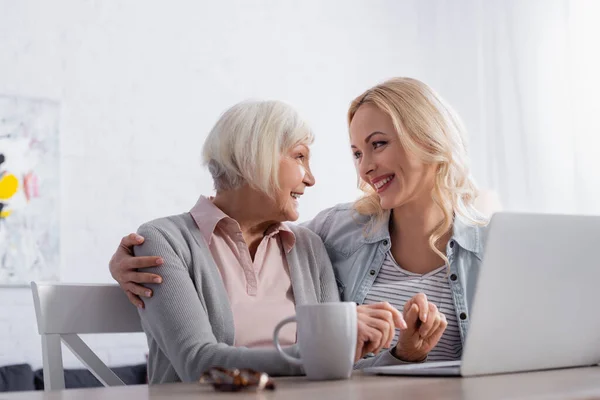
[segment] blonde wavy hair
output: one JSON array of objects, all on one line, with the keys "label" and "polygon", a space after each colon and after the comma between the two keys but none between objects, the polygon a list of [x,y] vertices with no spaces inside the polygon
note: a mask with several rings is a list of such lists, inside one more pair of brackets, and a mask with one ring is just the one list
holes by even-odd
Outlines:
[{"label": "blonde wavy hair", "polygon": [[[436,246],[441,238],[452,228],[455,216],[460,216],[473,225],[486,225],[487,219],[473,206],[478,193],[477,188],[470,174],[463,126],[457,114],[433,89],[416,79],[400,77],[388,80],[368,90],[353,100],[348,111],[348,126],[360,107],[365,104],[371,104],[389,115],[403,147],[419,157],[424,163],[437,165],[434,185],[431,195],[434,202],[443,212],[444,218],[434,229],[429,238],[429,244],[432,250],[448,264],[448,258]],[[384,214],[379,197],[369,184],[358,177],[358,187],[365,193],[354,205],[355,210],[362,215],[374,216],[374,223],[382,222]]]}]

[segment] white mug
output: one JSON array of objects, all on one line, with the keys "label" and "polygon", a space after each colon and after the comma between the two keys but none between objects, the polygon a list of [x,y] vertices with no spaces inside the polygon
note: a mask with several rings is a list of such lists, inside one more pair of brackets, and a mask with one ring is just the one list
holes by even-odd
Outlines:
[{"label": "white mug", "polygon": [[[275,327],[273,340],[278,351],[284,359],[295,365],[303,366],[307,377],[312,380],[345,379],[350,378],[353,368],[357,336],[357,321],[356,302],[332,302],[316,304],[296,306],[296,316],[289,317],[283,320]],[[279,332],[282,327],[291,322],[297,322],[297,342],[301,358],[294,357],[284,352],[278,340]]]}]

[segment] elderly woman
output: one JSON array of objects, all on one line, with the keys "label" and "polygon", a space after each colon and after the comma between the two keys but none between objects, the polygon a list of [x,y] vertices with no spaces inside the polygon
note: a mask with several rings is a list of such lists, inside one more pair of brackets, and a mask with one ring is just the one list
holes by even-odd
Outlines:
[{"label": "elderly woman", "polygon": [[[302,370],[285,362],[272,346],[272,332],[278,321],[294,313],[296,304],[339,301],[339,294],[330,260],[319,236],[304,227],[283,224],[298,219],[298,202],[305,190],[315,182],[309,166],[309,146],[313,139],[311,131],[291,107],[279,102],[243,102],[224,113],[208,136],[204,145],[203,158],[213,178],[216,194],[213,198],[201,196],[190,212],[158,219],[142,225],[137,232],[146,240],[134,249],[135,256],[159,256],[164,264],[159,269],[164,283],[151,286],[154,294],[139,311],[149,345],[149,378],[151,383],[197,380],[204,371],[213,366],[257,369],[275,375],[301,374]],[[401,314],[385,302],[358,308],[359,330],[356,358],[390,345],[396,327],[405,327]],[[281,342],[295,352],[296,332],[294,327],[282,331]]]}]

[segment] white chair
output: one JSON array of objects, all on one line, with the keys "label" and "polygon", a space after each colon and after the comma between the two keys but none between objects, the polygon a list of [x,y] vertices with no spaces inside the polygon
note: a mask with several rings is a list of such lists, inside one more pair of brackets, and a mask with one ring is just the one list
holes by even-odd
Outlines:
[{"label": "white chair", "polygon": [[32,291],[37,321],[38,330],[42,340],[44,387],[46,391],[64,389],[65,385],[61,345],[61,340],[104,386],[115,386],[124,385],[123,381],[99,359],[77,334],[142,332],[140,319],[135,307],[130,303],[127,297],[118,285],[94,284],[41,283],[31,282]]}]

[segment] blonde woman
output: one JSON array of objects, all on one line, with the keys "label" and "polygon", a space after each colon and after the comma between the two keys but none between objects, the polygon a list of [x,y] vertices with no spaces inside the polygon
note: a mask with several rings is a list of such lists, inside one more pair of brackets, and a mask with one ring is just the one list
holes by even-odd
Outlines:
[{"label": "blonde woman", "polygon": [[395,346],[391,351],[398,358],[407,361],[436,361],[460,359],[469,323],[469,311],[483,251],[486,219],[472,206],[477,194],[475,184],[471,179],[461,123],[453,110],[430,87],[415,79],[395,78],[367,90],[351,103],[348,115],[351,148],[363,197],[353,204],[340,205],[321,213],[306,225],[324,240],[344,297],[363,305],[384,300],[402,311],[409,329],[396,333]]},{"label": "blonde woman", "polygon": [[[356,364],[357,368],[382,363],[420,362],[459,359],[468,329],[470,307],[483,251],[486,220],[472,206],[478,192],[470,176],[462,125],[454,112],[430,87],[417,80],[408,78],[394,78],[368,90],[352,101],[348,114],[350,145],[364,197],[354,203],[342,204],[323,211],[304,225],[322,238],[332,263],[342,299],[370,305],[384,300],[401,311],[408,326],[405,330],[395,330],[394,346],[372,359],[372,353]],[[112,275],[128,293],[133,302],[142,302],[137,295],[151,296],[141,284],[158,277],[136,269],[156,265],[156,257],[139,258],[131,256],[131,247],[139,238],[127,236],[109,263]]]}]

